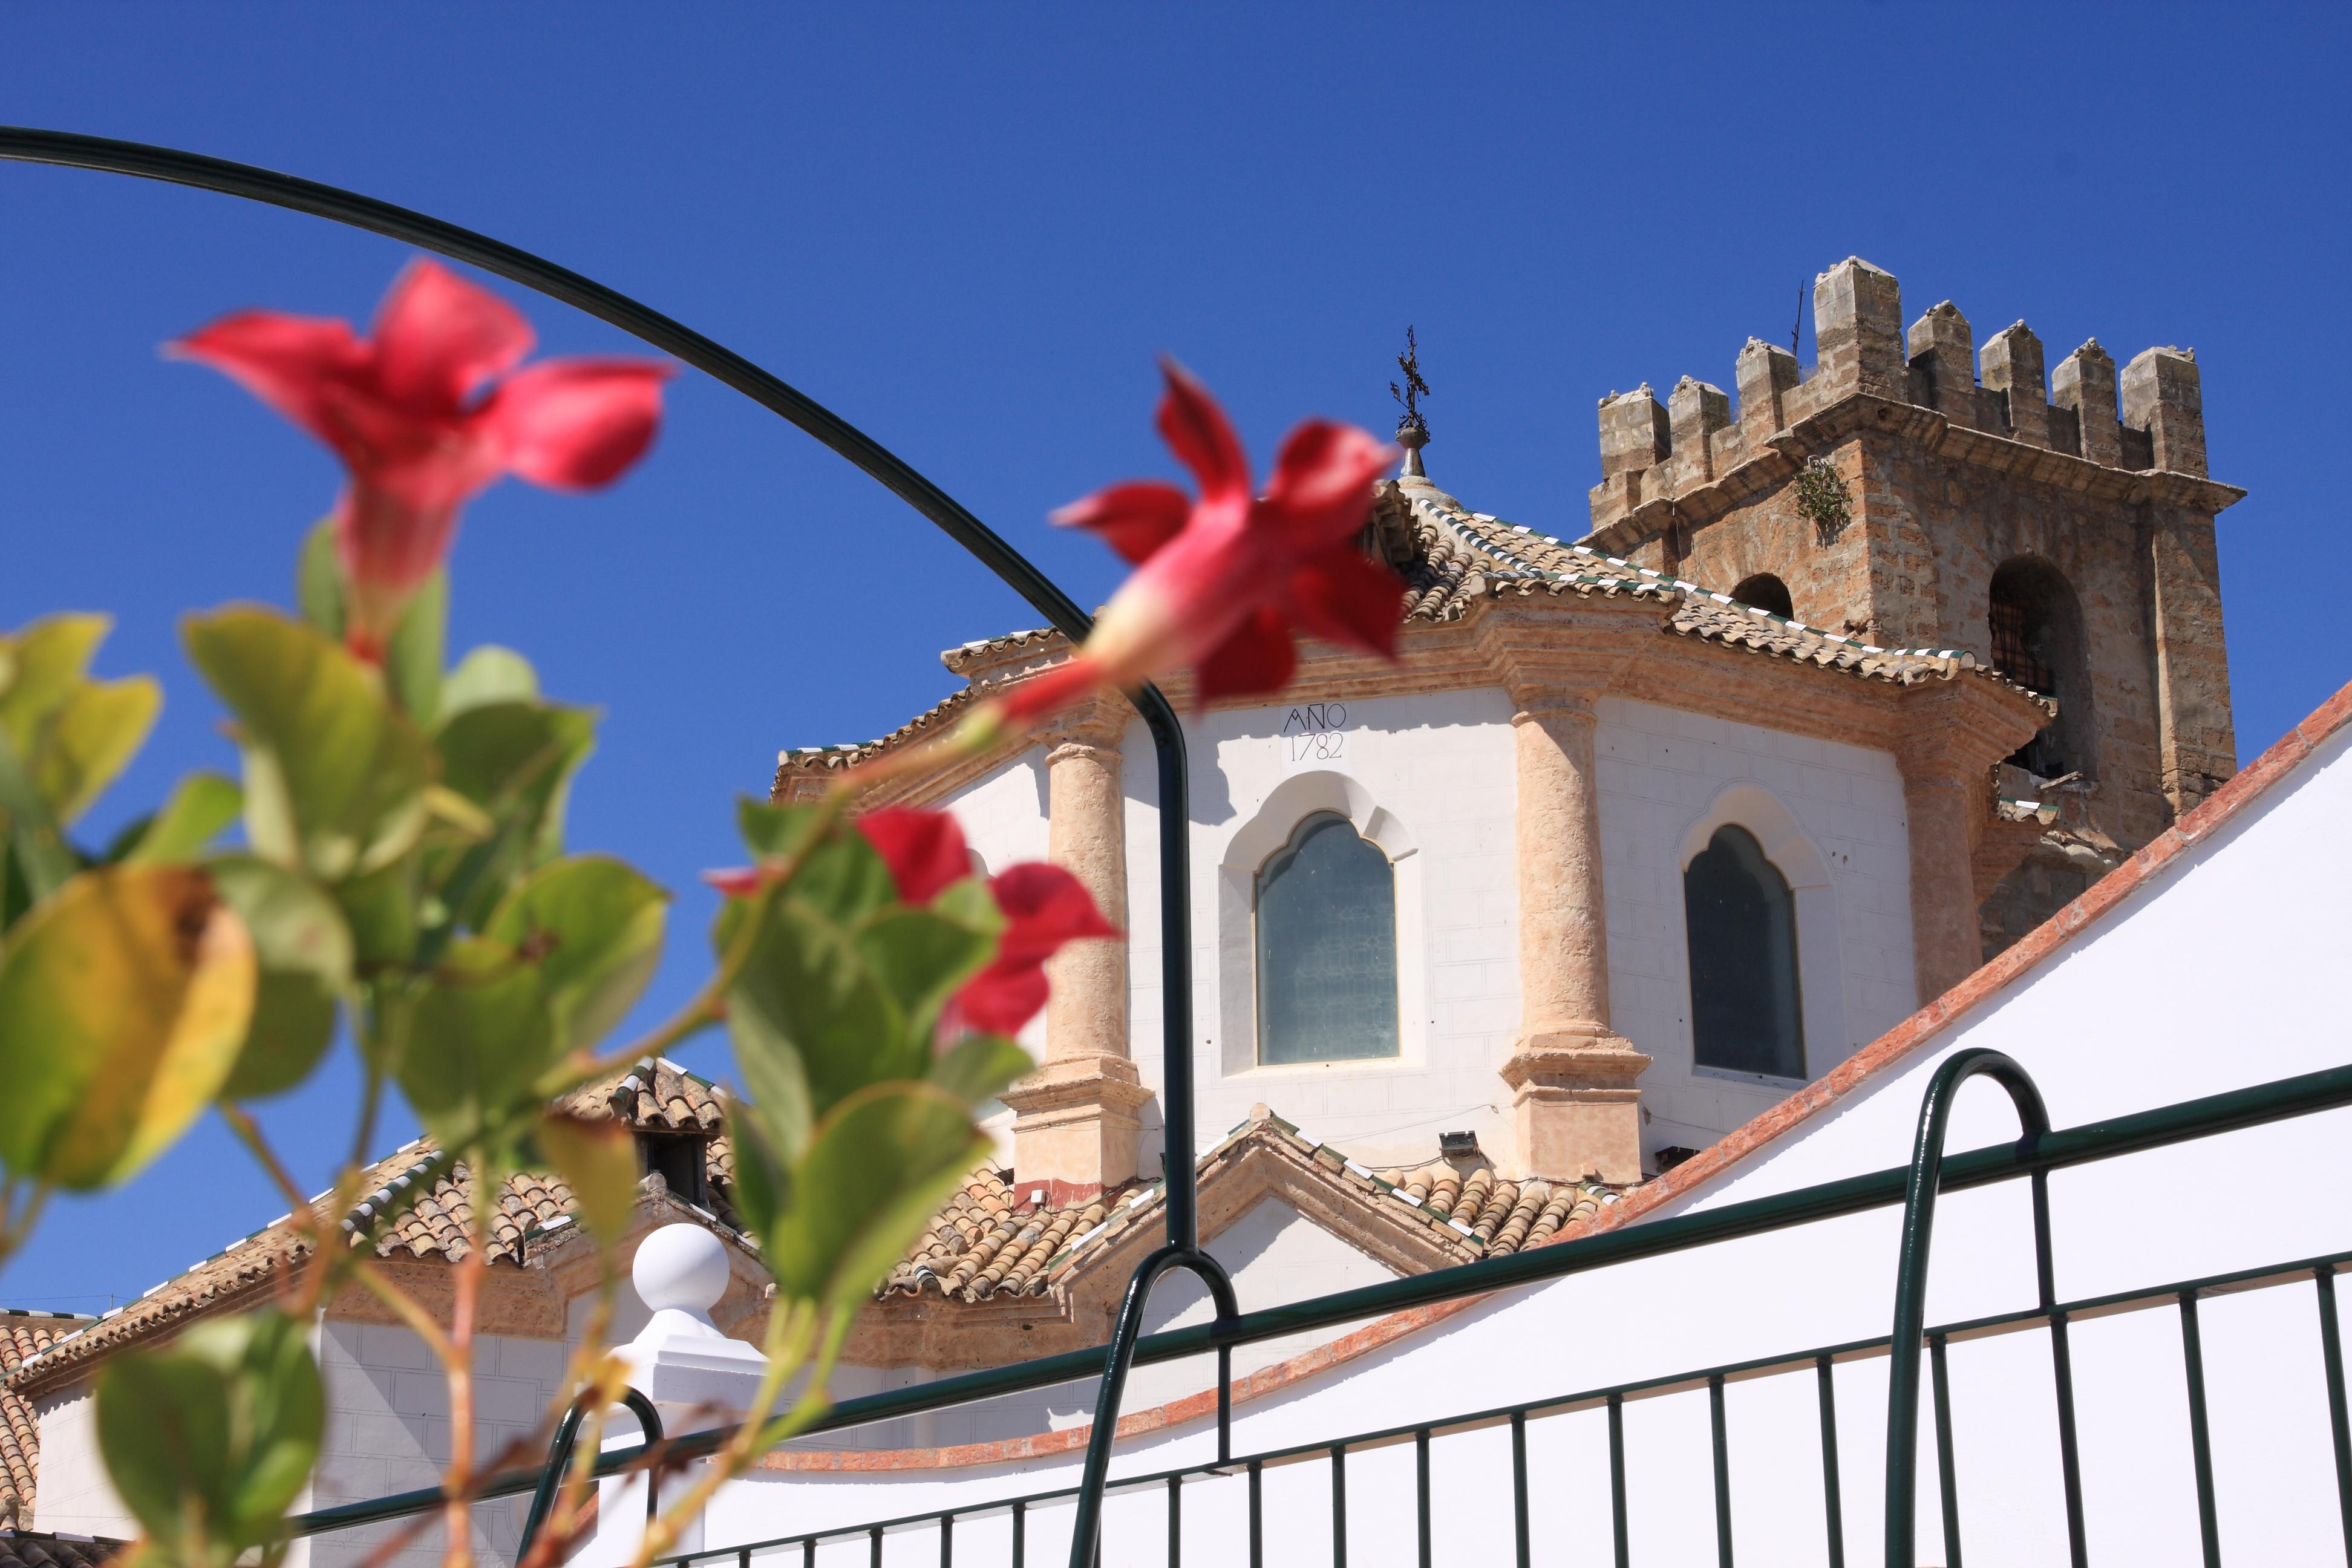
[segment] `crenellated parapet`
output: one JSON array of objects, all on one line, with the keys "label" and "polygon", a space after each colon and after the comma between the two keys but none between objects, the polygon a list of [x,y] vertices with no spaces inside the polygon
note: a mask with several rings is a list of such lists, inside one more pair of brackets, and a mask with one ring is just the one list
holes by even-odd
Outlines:
[{"label": "crenellated parapet", "polygon": [[1786,468],[1827,416],[1861,398],[1881,405],[1877,426],[1911,431],[1934,444],[1953,427],[2075,458],[2101,468],[2207,477],[2200,394],[2194,351],[2149,348],[2118,372],[2113,357],[2094,340],[2063,358],[2045,376],[2043,345],[2022,321],[1992,334],[1979,351],[1969,322],[1950,300],[1937,304],[1905,329],[1898,281],[1892,273],[1852,257],[1817,277],[1812,300],[1818,363],[1806,371],[1790,352],[1751,338],[1734,365],[1735,401],[1716,386],[1685,375],[1663,404],[1648,384],[1600,400],[1601,483],[1590,492],[1596,531],[1652,502],[1681,498],[1725,481],[1745,465],[1775,457]]}]

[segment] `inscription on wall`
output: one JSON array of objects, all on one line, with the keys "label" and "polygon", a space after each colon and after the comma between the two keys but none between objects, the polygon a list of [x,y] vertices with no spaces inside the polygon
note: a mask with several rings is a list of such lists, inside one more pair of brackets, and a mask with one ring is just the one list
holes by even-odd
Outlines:
[{"label": "inscription on wall", "polygon": [[1342,701],[1301,703],[1289,708],[1278,732],[1285,763],[1293,765],[1341,762],[1347,760],[1348,709]]}]

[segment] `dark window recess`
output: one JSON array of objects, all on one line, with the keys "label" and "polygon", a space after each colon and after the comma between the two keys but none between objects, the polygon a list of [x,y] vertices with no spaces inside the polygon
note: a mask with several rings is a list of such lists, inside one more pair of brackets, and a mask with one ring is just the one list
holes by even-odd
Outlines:
[{"label": "dark window recess", "polygon": [[1993,666],[2003,675],[2032,690],[2057,700],[2056,717],[2009,760],[2014,764],[2047,780],[2080,771],[2085,777],[2096,777],[2093,703],[2080,605],[2065,577],[2051,563],[2022,555],[2001,563],[1989,584],[1988,631]]},{"label": "dark window recess", "polygon": [[641,1166],[647,1174],[659,1173],[671,1194],[698,1206],[709,1206],[707,1140],[699,1135],[639,1132],[637,1142]]},{"label": "dark window recess", "polygon": [[1654,1157],[1656,1173],[1662,1175],[1697,1155],[1701,1151],[1686,1146],[1664,1146],[1655,1151]]},{"label": "dark window recess", "polygon": [[2045,695],[2053,693],[2056,682],[2053,671],[2031,649],[2028,607],[2023,602],[1993,602],[1989,616],[1993,664],[2000,672],[2030,689]]},{"label": "dark window recess", "polygon": [[1383,850],[1360,837],[1347,817],[1327,812],[1309,815],[1257,874],[1255,885],[1255,943],[1259,1060],[1269,1065],[1397,1057],[1400,1049],[1394,872]]},{"label": "dark window recess", "polygon": [[1805,1077],[1793,900],[1785,879],[1750,833],[1735,825],[1720,827],[1684,873],[1696,1061],[1704,1067],[1792,1079]]},{"label": "dark window recess", "polygon": [[1771,574],[1758,574],[1742,580],[1732,591],[1730,595],[1735,601],[1790,620],[1795,619],[1790,592],[1783,581]]}]

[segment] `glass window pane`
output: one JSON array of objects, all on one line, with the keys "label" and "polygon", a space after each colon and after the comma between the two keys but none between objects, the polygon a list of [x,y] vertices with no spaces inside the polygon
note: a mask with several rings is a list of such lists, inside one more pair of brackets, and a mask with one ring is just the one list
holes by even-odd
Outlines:
[{"label": "glass window pane", "polygon": [[1735,825],[1719,828],[1685,873],[1695,1058],[1701,1066],[1790,1078],[1805,1077],[1793,900],[1787,883],[1750,834]]},{"label": "glass window pane", "polygon": [[1349,821],[1335,813],[1318,813],[1304,820],[1286,846],[1265,863],[1256,878],[1256,962],[1260,1061],[1274,1064],[1396,1057],[1399,1053],[1394,873],[1384,851],[1360,837]]}]

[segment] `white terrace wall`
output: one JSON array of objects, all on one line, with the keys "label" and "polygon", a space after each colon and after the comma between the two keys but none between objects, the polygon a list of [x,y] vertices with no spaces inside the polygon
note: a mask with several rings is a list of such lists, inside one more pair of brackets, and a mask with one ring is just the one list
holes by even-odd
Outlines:
[{"label": "white terrace wall", "polygon": [[[1503,1158],[1511,1150],[1509,1093],[1497,1075],[1519,1026],[1512,705],[1498,689],[1333,702],[1303,689],[1294,702],[1215,712],[1191,726],[1197,1148],[1213,1145],[1260,1102],[1371,1165],[1429,1158],[1440,1131],[1468,1129]],[[1800,895],[1810,1073],[1817,1077],[1913,1010],[1908,859],[1900,777],[1891,755],[1612,699],[1601,705],[1596,745],[1614,1024],[1657,1063],[1643,1079],[1646,1148],[1703,1145],[1777,1101],[1795,1085],[1693,1068],[1680,871],[1715,826],[1732,820],[1754,829]],[[1307,814],[1339,810],[1388,852],[1397,869],[1401,1055],[1392,1060],[1260,1067],[1256,1063],[1252,898],[1254,872]],[[1139,721],[1123,740],[1128,847],[1131,1050],[1148,1085],[1162,1080],[1155,758]],[[949,802],[988,868],[1046,853],[1046,796],[1042,750],[1000,768]],[[1159,1173],[1161,1134],[1157,1104],[1147,1108],[1142,1172]]]},{"label": "white terrace wall", "polygon": [[[2025,1063],[2062,1126],[2346,1062],[2352,1046],[2337,993],[2347,953],[2341,890],[2352,884],[2352,729],[2033,967],[1828,1110],[1672,1205],[1706,1207],[1903,1163],[1926,1077],[1952,1050],[1991,1045]],[[1583,1275],[1483,1303],[1236,1412],[1236,1449],[1244,1454],[1885,1333],[1890,1317],[1897,1215],[1887,1211]],[[2062,1300],[2352,1247],[2352,1113],[2336,1112],[2060,1173],[2052,1181]],[[2232,1561],[2295,1563],[2341,1561],[2314,1290],[2307,1282],[2204,1301],[2201,1309],[2223,1553]],[[2200,1561],[2178,1313],[2168,1308],[2077,1323],[2074,1340],[2091,1551],[2097,1561],[2163,1565]],[[1969,1561],[2026,1565],[2065,1562],[2047,1338],[2037,1331],[1954,1345],[1950,1357],[1962,1537]],[[709,1521],[710,1547],[958,1507],[1074,1482],[1076,1455],[1021,1466],[769,1475],[729,1489]],[[1814,1378],[1801,1373],[1728,1386],[1729,1474],[1738,1558],[1745,1564],[1825,1563]],[[1631,1536],[1637,1563],[1712,1562],[1715,1550],[1707,1398],[1702,1391],[1634,1402],[1624,1410]],[[2014,1184],[1947,1198],[1936,1231],[1930,1322],[2029,1306],[2033,1289],[2026,1188]],[[1537,1562],[1609,1561],[1606,1417],[1591,1411],[1528,1424]],[[1507,1429],[1493,1427],[1433,1443],[1438,1563],[1465,1565],[1510,1560]],[[1866,1359],[1836,1371],[1847,1551],[1876,1558],[1886,1363]],[[1346,1490],[1351,1564],[1413,1561],[1413,1457],[1410,1444],[1349,1458]],[[1331,1467],[1318,1459],[1266,1475],[1267,1562],[1330,1561]],[[1237,1476],[1185,1487],[1184,1557],[1202,1565],[1242,1561],[1244,1484]],[[1105,1563],[1165,1562],[1165,1491],[1153,1487],[1113,1504]],[[1128,1446],[1117,1469],[1144,1474],[1213,1458],[1213,1431],[1197,1423]],[[2008,1140],[2016,1127],[1998,1089],[1979,1083],[1962,1094],[1954,1148]],[[1007,1562],[1003,1516],[960,1519],[953,1546],[961,1563]],[[1922,1436],[1920,1562],[1944,1562],[1931,1425]],[[1068,1510],[1058,1505],[1031,1511],[1027,1560],[1051,1563],[1066,1547]],[[886,1563],[940,1561],[936,1531],[890,1536]],[[819,1552],[828,1568],[866,1561],[862,1536]]]}]

